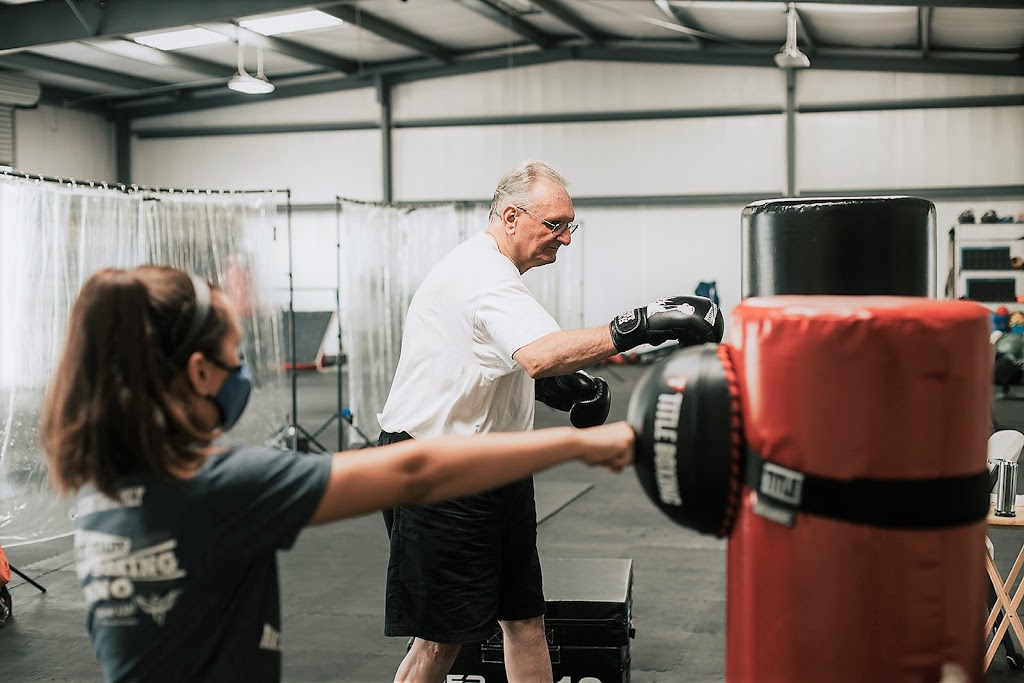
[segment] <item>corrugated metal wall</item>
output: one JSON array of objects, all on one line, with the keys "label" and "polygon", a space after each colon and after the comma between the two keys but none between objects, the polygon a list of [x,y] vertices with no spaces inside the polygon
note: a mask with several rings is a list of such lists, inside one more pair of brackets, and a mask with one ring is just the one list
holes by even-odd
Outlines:
[{"label": "corrugated metal wall", "polygon": [[14,126],[14,110],[13,106],[0,104],[0,165],[13,166],[15,161],[14,144],[15,131]]}]

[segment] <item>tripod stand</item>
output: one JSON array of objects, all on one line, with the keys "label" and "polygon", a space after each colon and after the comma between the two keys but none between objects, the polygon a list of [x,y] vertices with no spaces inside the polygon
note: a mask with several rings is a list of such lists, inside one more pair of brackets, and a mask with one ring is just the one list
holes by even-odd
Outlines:
[{"label": "tripod stand", "polygon": [[[336,420],[344,421],[358,434],[362,441],[362,445],[358,446],[359,449],[375,446],[370,439],[353,421],[354,416],[350,409],[344,408],[334,414],[318,429],[312,435],[313,439],[318,436]],[[345,440],[339,423],[339,450],[341,450],[341,445]]]},{"label": "tripod stand", "polygon": [[344,351],[341,316],[341,200],[337,197],[335,206],[336,214],[335,236],[336,256],[336,285],[334,289],[334,315],[338,352],[336,360],[336,411],[312,433],[308,431],[298,422],[297,377],[298,364],[295,307],[295,293],[293,259],[293,237],[290,194],[289,189],[287,208],[288,259],[289,269],[289,307],[288,311],[291,376],[291,422],[279,432],[273,441],[279,441],[283,438],[290,448],[297,451],[308,452],[311,444],[324,453],[329,450],[317,439],[338,419],[338,451],[345,451],[345,436],[342,422],[346,422],[363,440],[362,448],[374,445],[369,439],[353,422],[353,413],[343,405],[343,368],[346,358]]}]

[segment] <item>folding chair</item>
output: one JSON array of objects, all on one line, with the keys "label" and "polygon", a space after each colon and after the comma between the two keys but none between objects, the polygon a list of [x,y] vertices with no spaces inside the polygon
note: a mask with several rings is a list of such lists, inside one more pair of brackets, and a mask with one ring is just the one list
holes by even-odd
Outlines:
[{"label": "folding chair", "polygon": [[[1024,447],[1024,434],[1015,430],[999,430],[990,436],[987,449],[990,480],[990,490],[994,490],[998,479],[998,461],[1003,460],[1017,462]],[[989,635],[995,637],[998,633],[1003,632],[1000,644],[1004,647],[1007,664],[1012,669],[1024,669],[1024,655],[1016,650],[1010,632],[999,620],[999,613],[1004,609],[995,607],[999,601],[994,584],[990,582],[988,593],[988,604],[989,616],[987,622],[993,622]],[[988,557],[994,568],[994,546],[990,538],[986,535],[986,542]],[[1011,589],[1015,574],[1013,571],[1007,578],[1006,590]],[[999,575],[996,570],[994,579]],[[1004,619],[1010,618],[1007,614]]]}]

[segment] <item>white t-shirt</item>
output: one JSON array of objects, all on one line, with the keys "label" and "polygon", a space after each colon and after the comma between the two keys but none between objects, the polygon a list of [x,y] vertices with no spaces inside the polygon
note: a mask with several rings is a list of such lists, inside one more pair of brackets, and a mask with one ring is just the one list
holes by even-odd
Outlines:
[{"label": "white t-shirt", "polygon": [[400,358],[391,390],[378,420],[385,432],[407,432],[417,439],[444,434],[469,434],[493,431],[523,431],[534,427],[534,381],[511,357],[518,349],[560,329],[553,317],[532,297],[515,265],[498,250],[496,242],[487,232],[480,232],[456,247],[433,268],[412,298],[406,321]]}]

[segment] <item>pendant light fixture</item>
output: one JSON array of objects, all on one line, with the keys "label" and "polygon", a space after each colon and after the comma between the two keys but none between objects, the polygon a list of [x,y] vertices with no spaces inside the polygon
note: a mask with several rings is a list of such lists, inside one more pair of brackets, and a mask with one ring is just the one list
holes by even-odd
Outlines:
[{"label": "pendant light fixture", "polygon": [[774,57],[774,61],[779,68],[788,69],[807,68],[811,65],[808,56],[800,50],[797,44],[797,19],[795,3],[789,2],[787,6],[787,38],[784,46]]},{"label": "pendant light fixture", "polygon": [[264,74],[263,67],[263,57],[261,49],[257,49],[258,72],[256,77],[247,73],[244,67],[244,44],[239,40],[238,45],[238,70],[227,83],[228,87],[235,91],[247,94],[268,94],[274,91],[275,87]]}]

